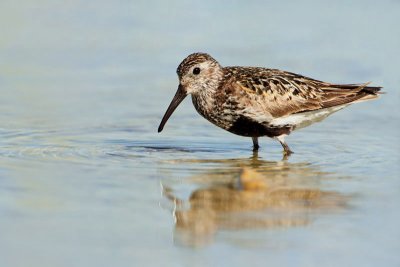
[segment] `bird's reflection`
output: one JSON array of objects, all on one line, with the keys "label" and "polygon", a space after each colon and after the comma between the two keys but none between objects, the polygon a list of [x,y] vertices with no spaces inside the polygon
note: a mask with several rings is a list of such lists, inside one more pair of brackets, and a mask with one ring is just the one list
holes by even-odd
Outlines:
[{"label": "bird's reflection", "polygon": [[318,214],[343,210],[346,206],[348,197],[332,191],[322,190],[320,183],[322,179],[330,176],[331,174],[322,172],[309,164],[301,163],[295,164],[284,161],[272,162],[262,160],[255,154],[250,159],[210,160],[185,160],[180,162],[199,164],[203,163],[220,165],[219,167],[211,169],[206,172],[191,176],[183,181],[197,186],[187,199],[177,196],[175,187],[179,187],[178,184],[163,183],[163,195],[166,199],[174,204],[173,213],[175,220],[175,226],[174,239],[180,244],[192,246],[200,246],[212,242],[214,235],[220,230],[236,230],[254,228],[268,228],[302,226],[310,224]]}]

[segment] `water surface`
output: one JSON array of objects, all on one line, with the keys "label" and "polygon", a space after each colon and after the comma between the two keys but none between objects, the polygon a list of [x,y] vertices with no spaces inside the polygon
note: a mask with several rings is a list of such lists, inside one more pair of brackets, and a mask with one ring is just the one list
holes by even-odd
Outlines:
[{"label": "water surface", "polygon": [[[0,21],[3,26],[0,43],[0,266],[247,266],[250,262],[255,266],[394,266],[400,265],[399,251],[400,155],[399,77],[398,72],[400,37],[398,30],[400,6],[396,1],[376,2],[370,1],[336,2],[328,6],[316,1],[304,1],[300,4],[258,1],[240,4],[222,1],[183,2],[101,1],[90,3],[86,1],[53,2],[45,1],[1,1]],[[327,81],[347,83],[373,81],[372,85],[382,85],[387,93],[378,100],[354,105],[331,116],[323,122],[295,133],[286,139],[296,153],[284,161],[279,143],[266,138],[260,140],[261,150],[255,155],[251,150],[251,140],[229,134],[213,126],[198,115],[188,99],[177,109],[161,134],[156,133],[159,122],[177,87],[176,67],[187,54],[197,51],[209,52],[224,65],[250,65],[284,69]]]}]

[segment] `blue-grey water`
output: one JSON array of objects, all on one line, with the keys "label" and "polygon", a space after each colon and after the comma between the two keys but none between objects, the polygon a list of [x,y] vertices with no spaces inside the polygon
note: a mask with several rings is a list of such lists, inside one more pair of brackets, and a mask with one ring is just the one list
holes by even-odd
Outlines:
[{"label": "blue-grey water", "polygon": [[[400,3],[396,1],[285,1],[81,1],[21,1],[1,0],[0,8],[0,266],[353,266],[400,266],[400,136],[399,93]],[[371,82],[383,86],[386,94],[377,100],[353,105],[320,123],[294,133],[286,139],[295,153],[287,160],[282,160],[281,147],[277,142],[266,138],[260,140],[261,150],[257,155],[251,151],[251,140],[232,135],[211,125],[196,113],[188,97],[176,111],[161,134],[155,131],[178,85],[175,68],[186,55],[197,51],[209,52],[223,65],[245,65],[278,68],[336,83]]]}]

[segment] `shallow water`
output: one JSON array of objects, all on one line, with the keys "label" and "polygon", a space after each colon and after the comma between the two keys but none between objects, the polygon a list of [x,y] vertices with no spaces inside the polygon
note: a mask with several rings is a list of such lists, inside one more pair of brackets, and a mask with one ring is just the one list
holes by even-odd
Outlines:
[{"label": "shallow water", "polygon": [[[392,266],[400,266],[400,246],[399,213],[400,193],[399,58],[400,36],[398,32],[400,5],[395,1],[379,2],[366,1],[340,2],[326,6],[316,1],[308,1],[297,4],[268,3],[261,1],[239,4],[205,1],[190,4],[178,1],[161,2],[99,1],[91,3],[79,0],[59,3],[45,1],[4,2],[0,3],[0,21],[3,26],[0,43],[0,266],[242,266],[251,263],[255,266]],[[324,80],[343,83],[373,81],[373,85],[382,85],[387,93],[378,100],[354,105],[334,114],[323,122],[292,134],[287,139],[295,153],[287,160],[282,160],[281,146],[271,139],[262,139],[260,153],[251,152],[251,140],[226,133],[207,122],[197,114],[188,99],[177,109],[161,134],[156,133],[159,122],[177,87],[176,67],[185,56],[194,51],[210,52],[222,65],[253,65],[280,68]]]}]

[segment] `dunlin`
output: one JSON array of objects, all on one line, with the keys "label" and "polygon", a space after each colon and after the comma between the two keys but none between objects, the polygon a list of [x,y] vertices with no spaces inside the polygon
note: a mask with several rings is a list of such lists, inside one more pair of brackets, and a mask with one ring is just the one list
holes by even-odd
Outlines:
[{"label": "dunlin", "polygon": [[198,113],[215,125],[232,133],[242,136],[251,137],[253,142],[253,150],[259,150],[258,137],[265,136],[278,140],[283,147],[285,156],[292,153],[284,138],[293,131],[310,125],[322,120],[331,114],[353,103],[377,98],[381,87],[375,86],[368,86],[369,83],[361,84],[335,84],[324,82],[286,71],[256,67],[222,67],[216,60],[206,53],[194,53],[185,58],[177,68],[177,73],[179,77],[179,84],[178,89],[159,125],[158,132],[162,131],[165,124],[176,108],[188,94],[191,94],[193,104]]}]

